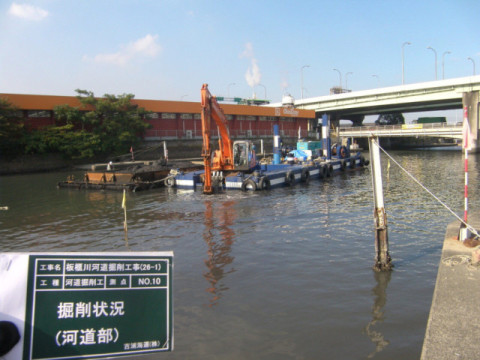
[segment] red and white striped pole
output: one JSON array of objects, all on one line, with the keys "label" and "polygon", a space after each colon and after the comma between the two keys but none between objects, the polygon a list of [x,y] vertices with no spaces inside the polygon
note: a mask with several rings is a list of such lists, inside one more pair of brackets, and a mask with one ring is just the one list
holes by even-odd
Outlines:
[{"label": "red and white striped pole", "polygon": [[459,240],[464,241],[469,237],[469,232],[467,226],[466,226],[468,218],[468,152],[471,146],[470,141],[471,141],[470,130],[468,119],[468,109],[466,105],[464,108],[463,131],[463,146],[465,155],[464,160],[465,183],[464,186],[464,224],[461,224],[460,229],[460,233]]}]

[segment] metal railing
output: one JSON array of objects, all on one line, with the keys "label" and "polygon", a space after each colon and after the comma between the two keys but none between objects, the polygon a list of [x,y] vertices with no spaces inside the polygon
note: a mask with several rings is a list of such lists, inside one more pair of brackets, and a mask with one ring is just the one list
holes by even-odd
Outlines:
[{"label": "metal railing", "polygon": [[[145,133],[144,140],[167,140],[172,139],[179,140],[202,139],[202,134],[201,130],[170,130],[148,129]],[[273,130],[230,130],[230,136],[235,139],[243,139],[268,138],[273,137]],[[280,130],[280,135],[283,137],[287,137],[294,138],[298,137],[298,130],[288,129],[290,130]],[[214,131],[211,138],[218,138],[218,134]]]},{"label": "metal railing", "polygon": [[346,137],[368,137],[372,135],[378,136],[389,137],[414,136],[428,136],[441,137],[462,138],[462,124],[435,123],[415,124],[387,125],[374,125],[376,124],[360,126],[342,126],[337,129],[339,136]]}]

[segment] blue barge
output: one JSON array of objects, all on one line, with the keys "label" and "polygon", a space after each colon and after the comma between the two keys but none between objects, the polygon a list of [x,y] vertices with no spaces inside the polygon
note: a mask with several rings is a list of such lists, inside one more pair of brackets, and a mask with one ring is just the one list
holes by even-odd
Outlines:
[{"label": "blue barge", "polygon": [[[327,114],[322,115],[322,142],[300,144],[299,149],[288,153],[293,155],[287,163],[281,163],[281,143],[278,124],[273,125],[274,140],[272,164],[262,164],[257,162],[254,144],[249,140],[238,140],[232,143],[228,127],[228,122],[216,99],[208,90],[208,84],[203,84],[201,91],[203,147],[202,154],[204,161],[204,170],[188,172],[173,169],[165,182],[166,186],[196,190],[197,186],[202,187],[205,194],[211,194],[214,189],[219,190],[239,189],[246,191],[266,190],[272,188],[282,186],[292,186],[299,182],[307,182],[312,178],[322,179],[331,176],[336,172],[363,166],[365,161],[361,154],[351,155],[350,150],[350,139],[347,140],[347,146],[337,145],[331,146]],[[212,153],[210,145],[212,125],[212,119],[215,121],[219,135],[219,149]],[[323,156],[319,157],[321,149]]]},{"label": "blue barge", "polygon": [[[328,178],[335,174],[363,167],[367,162],[360,152],[347,158],[317,159],[312,161],[295,164],[259,164],[252,172],[248,173],[238,171],[226,172],[218,171],[212,173],[212,181],[215,188],[222,190],[232,190],[232,189],[245,191],[266,190],[277,187],[286,186],[293,186],[297,183],[307,183],[311,180]],[[203,187],[204,170],[188,172],[177,171],[173,170],[169,179],[165,182],[168,187],[194,190]]]}]

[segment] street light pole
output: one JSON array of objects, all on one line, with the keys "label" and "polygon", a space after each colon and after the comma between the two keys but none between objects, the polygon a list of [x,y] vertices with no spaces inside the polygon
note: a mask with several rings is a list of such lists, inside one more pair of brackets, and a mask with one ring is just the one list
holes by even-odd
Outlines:
[{"label": "street light pole", "polygon": [[345,83],[346,81],[345,89],[348,90],[348,76],[349,74],[353,74],[353,72],[347,72],[345,76]]},{"label": "street light pole", "polygon": [[468,60],[472,61],[473,65],[473,75],[475,76],[476,73],[475,68],[475,61],[470,57],[469,56]]},{"label": "street light pole", "polygon": [[229,90],[231,85],[237,85],[234,83],[230,83],[229,85],[228,83],[227,90],[227,97],[230,97],[230,90]]},{"label": "street light pole", "polygon": [[267,98],[267,96],[266,87],[264,85],[260,84],[258,84],[258,86],[262,86],[264,89],[264,97],[265,95],[264,100],[268,99]]},{"label": "street light pole", "polygon": [[404,42],[402,45],[402,86],[404,83],[404,46],[407,45],[411,45],[411,43],[409,42]]},{"label": "street light pole", "polygon": [[340,91],[342,88],[342,77],[341,72],[337,69],[333,69],[333,71],[337,71],[339,75],[340,81]]},{"label": "street light pole", "polygon": [[445,51],[442,55],[442,79],[444,79],[444,56],[447,54],[451,54],[451,52],[449,51]]},{"label": "street light pole", "polygon": [[303,82],[303,69],[307,67],[311,67],[309,65],[305,65],[301,67],[301,99],[303,99],[303,89],[304,91]]},{"label": "street light pole", "polygon": [[433,51],[435,55],[435,80],[437,80],[437,53],[435,49],[430,46],[428,46],[427,49],[429,49]]}]

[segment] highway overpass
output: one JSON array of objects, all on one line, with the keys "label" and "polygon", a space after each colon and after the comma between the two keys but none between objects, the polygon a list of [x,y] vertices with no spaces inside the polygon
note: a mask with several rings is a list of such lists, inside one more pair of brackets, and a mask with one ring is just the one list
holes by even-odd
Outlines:
[{"label": "highway overpass", "polygon": [[[294,101],[293,106],[297,109],[305,109],[314,110],[319,118],[324,114],[328,114],[332,126],[338,127],[340,119],[350,120],[356,125],[361,125],[365,115],[372,115],[385,113],[402,112],[400,113],[456,109],[466,109],[470,127],[471,137],[476,149],[479,129],[480,75],[465,77],[389,87],[368,90],[356,91],[324,96],[308,98]],[[280,106],[283,104],[270,104],[269,106]]]},{"label": "highway overpass", "polygon": [[[370,115],[395,112],[415,112],[454,109],[461,109],[463,105],[463,93],[480,92],[480,75],[474,76],[397,86],[350,92],[338,94],[295,100],[294,108],[314,110],[318,113],[323,114],[337,115],[337,118],[342,119],[346,116],[355,115]],[[280,104],[270,104],[270,106],[280,106]]]}]

